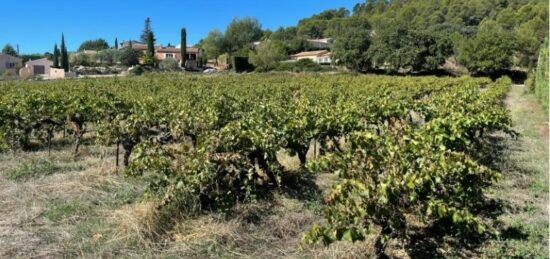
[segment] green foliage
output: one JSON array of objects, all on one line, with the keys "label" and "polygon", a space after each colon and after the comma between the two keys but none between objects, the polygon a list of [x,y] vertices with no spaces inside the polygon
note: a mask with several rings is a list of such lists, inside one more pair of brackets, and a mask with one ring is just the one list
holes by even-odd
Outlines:
[{"label": "green foliage", "polygon": [[101,51],[96,54],[94,58],[101,64],[111,66],[109,65],[114,65],[117,61],[119,57],[119,51],[116,49],[107,49]]},{"label": "green foliage", "polygon": [[310,59],[300,59],[302,60],[283,62],[279,63],[275,70],[279,71],[298,72],[317,72],[322,71],[323,68],[321,66]]},{"label": "green foliage", "polygon": [[208,33],[207,37],[203,40],[201,47],[203,48],[208,59],[217,59],[222,53],[223,55],[224,45],[224,37],[222,32],[218,30],[213,30]]},{"label": "green foliage", "polygon": [[94,40],[88,40],[83,42],[78,49],[78,51],[82,51],[89,50],[99,51],[104,50],[109,48],[108,42],[103,39],[96,39]]},{"label": "green foliage", "polygon": [[371,45],[371,30],[365,20],[359,19],[356,21],[353,19],[346,24],[338,28],[333,28],[333,33],[336,37],[332,51],[332,59],[338,62],[339,65],[343,65],[355,71],[364,71],[371,67],[371,61],[368,52]]},{"label": "green foliage", "polygon": [[119,56],[118,58],[122,65],[129,67],[132,66],[139,64],[140,52],[132,48],[126,48],[119,52]]},{"label": "green foliage", "polygon": [[60,161],[56,161],[44,160],[41,159],[37,160],[32,160],[24,163],[9,171],[8,172],[8,177],[10,180],[14,180],[18,181],[25,180],[32,178],[41,177],[51,175],[57,173],[61,173],[73,171],[81,171],[85,169],[84,165],[73,162],[64,163]]},{"label": "green foliage", "polygon": [[254,70],[253,66],[249,63],[249,59],[248,57],[234,56],[231,59],[232,62],[231,63],[233,71],[238,73],[245,72],[249,72]]},{"label": "green foliage", "polygon": [[247,17],[245,18],[237,18],[233,19],[229,25],[228,25],[224,35],[224,41],[225,51],[229,53],[233,53],[239,50],[244,49],[250,49],[252,42],[260,40],[263,34],[261,27],[261,25],[258,20],[254,18]]},{"label": "green foliage", "polygon": [[303,19],[299,21],[297,28],[297,35],[303,36],[308,38],[315,39],[324,38],[328,35],[327,31],[331,24],[331,22],[339,19],[349,17],[349,11],[343,7],[339,9],[333,9],[324,11],[309,18]]},{"label": "green foliage", "polygon": [[449,40],[429,32],[409,30],[401,27],[389,27],[376,33],[371,47],[368,51],[372,62],[378,66],[387,67],[391,70],[397,70],[403,68],[409,68],[415,71],[428,71],[436,69],[445,62],[446,58],[452,54],[452,45]]},{"label": "green foliage", "polygon": [[[273,190],[286,187],[283,169],[277,158],[277,153],[282,150],[298,155],[303,169],[316,173],[334,173],[340,177],[325,198],[325,220],[323,225],[313,227],[304,237],[305,242],[329,244],[337,240],[354,241],[365,239],[369,234],[377,233],[376,252],[381,255],[390,239],[406,240],[412,229],[411,220],[420,220],[428,226],[437,226],[448,235],[470,237],[485,234],[491,230],[483,221],[479,207],[485,198],[484,191],[501,176],[481,163],[486,143],[485,137],[493,131],[510,132],[510,116],[501,103],[511,83],[509,79],[462,78],[362,76],[343,74],[228,75],[224,77],[208,77],[178,74],[156,76],[43,82],[0,82],[0,137],[8,148],[13,149],[46,132],[60,133],[64,119],[70,118],[73,123],[94,124],[93,135],[97,144],[107,146],[119,143],[123,148],[127,175],[142,178],[148,185],[148,196],[162,200],[161,208],[176,208],[174,212],[195,213],[208,209],[227,210],[236,204],[272,194]],[[319,142],[321,157],[309,162],[306,155],[313,140]]]},{"label": "green foliage", "polygon": [[140,39],[142,43],[144,43],[148,42],[149,33],[152,33],[151,20],[148,16],[145,20],[144,24],[144,28],[141,35],[140,34]]},{"label": "green foliage", "polygon": [[78,54],[71,55],[71,64],[73,64],[75,66],[90,66],[94,63],[90,56],[90,55],[83,53],[76,53]]},{"label": "green foliage", "polygon": [[484,21],[480,26],[480,27],[474,38],[467,40],[462,47],[458,59],[463,65],[467,67],[470,72],[477,73],[492,73],[510,68],[512,64],[512,56],[515,46],[512,35],[504,30],[495,21]]},{"label": "green foliage", "polygon": [[541,47],[537,66],[535,71],[534,82],[534,91],[536,96],[540,100],[544,107],[546,111],[548,111],[549,105],[549,60],[548,62],[549,56],[548,40],[547,38]]},{"label": "green foliage", "polygon": [[285,49],[283,43],[278,41],[272,40],[262,42],[257,48],[256,51],[251,52],[249,59],[251,64],[254,65],[257,71],[268,71],[273,69],[277,66],[279,62],[286,59],[287,57]]},{"label": "green foliage", "polygon": [[60,49],[61,58],[60,62],[61,64],[61,68],[63,68],[67,73],[69,70],[69,57],[67,49],[65,43],[64,34],[62,34],[61,44]]},{"label": "green foliage", "polygon": [[10,56],[18,57],[18,53],[17,52],[10,44],[6,44],[3,48],[1,53],[3,54],[12,55]]},{"label": "green foliage", "polygon": [[55,68],[59,68],[60,66],[60,52],[58,47],[56,43],[54,46],[53,59],[53,67]]},{"label": "green foliage", "polygon": [[154,43],[155,45],[155,40],[153,32],[149,32],[148,34],[147,41],[147,52],[144,58],[144,64],[151,66],[154,66],[155,64],[155,48]]},{"label": "green foliage", "polygon": [[168,71],[176,71],[180,70],[180,64],[178,64],[177,60],[176,60],[172,58],[167,58],[165,59],[159,63],[159,67],[161,70]]},{"label": "green foliage", "polygon": [[185,28],[182,28],[181,31],[181,40],[180,44],[181,44],[180,50],[181,60],[181,66],[184,67],[186,66],[187,56],[187,33]]}]

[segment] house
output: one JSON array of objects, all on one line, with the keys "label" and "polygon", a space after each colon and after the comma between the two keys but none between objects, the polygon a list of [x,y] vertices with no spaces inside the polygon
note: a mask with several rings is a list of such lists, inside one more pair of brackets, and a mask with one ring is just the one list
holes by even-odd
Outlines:
[{"label": "house", "polygon": [[[158,61],[162,61],[168,58],[172,58],[179,62],[180,64],[181,60],[181,50],[178,45],[177,47],[171,47],[159,48],[155,50],[155,59]],[[199,68],[199,63],[200,51],[198,48],[188,47],[186,49],[186,68],[195,70]]]},{"label": "house", "polygon": [[321,39],[308,39],[307,41],[312,49],[322,50],[323,49],[331,49],[334,41],[333,40],[332,38],[325,38]]},{"label": "house", "polygon": [[331,56],[331,52],[327,50],[320,50],[316,51],[310,51],[298,53],[290,57],[294,60],[296,60],[309,59],[319,64],[330,64],[332,61]]},{"label": "house", "polygon": [[22,59],[6,54],[0,54],[0,76],[5,75],[3,74],[7,72],[5,71],[12,72],[14,73],[12,74],[16,74],[18,68],[22,67]]},{"label": "house", "polygon": [[[181,60],[180,45],[173,47],[164,47],[161,45],[155,45],[155,60],[160,62],[168,58],[172,58],[179,62],[180,64]],[[200,49],[192,47],[187,47],[186,52],[187,56],[186,61],[186,68],[194,70],[198,69],[200,65],[199,60],[201,54]],[[144,52],[148,51],[147,50],[147,44],[135,41],[131,41],[131,45],[133,49]],[[121,44],[120,49],[129,48],[130,46],[130,42],[126,41]]]},{"label": "house", "polygon": [[[122,49],[129,48],[131,44],[132,49],[134,49],[140,51],[147,51],[148,48],[146,43],[144,43],[137,41],[125,41],[120,45],[119,49]],[[156,44],[155,47],[155,49],[162,48],[162,45]]]},{"label": "house", "polygon": [[19,73],[22,78],[38,76],[47,77],[51,76],[50,75],[50,69],[52,65],[53,67],[53,62],[45,58],[41,58],[43,59],[33,60],[29,61],[25,63],[25,67],[20,70]]}]

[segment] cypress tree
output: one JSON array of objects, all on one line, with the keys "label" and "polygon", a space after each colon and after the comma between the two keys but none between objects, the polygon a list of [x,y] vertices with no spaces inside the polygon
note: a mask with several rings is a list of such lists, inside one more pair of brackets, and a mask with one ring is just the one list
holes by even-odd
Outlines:
[{"label": "cypress tree", "polygon": [[61,47],[61,66],[67,73],[69,70],[69,64],[68,53],[66,47],[64,38],[64,34],[62,34]]},{"label": "cypress tree", "polygon": [[60,52],[58,47],[56,43],[54,46],[53,59],[53,67],[55,68],[59,68],[59,64]]},{"label": "cypress tree", "polygon": [[148,55],[150,65],[154,65],[154,60],[155,52],[154,43],[155,41],[153,32],[149,32],[148,34],[147,41],[147,57]]},{"label": "cypress tree", "polygon": [[140,37],[141,42],[144,43],[148,41],[148,35],[151,31],[152,33],[151,20],[148,16],[145,21],[145,24],[144,29]]},{"label": "cypress tree", "polygon": [[114,48],[117,49],[118,49],[119,45],[118,44],[118,40],[119,39],[115,38]]},{"label": "cypress tree", "polygon": [[181,66],[185,68],[187,55],[186,49],[187,43],[187,39],[186,41],[187,35],[186,30],[187,29],[183,28],[181,30],[181,44],[180,48],[181,60]]}]

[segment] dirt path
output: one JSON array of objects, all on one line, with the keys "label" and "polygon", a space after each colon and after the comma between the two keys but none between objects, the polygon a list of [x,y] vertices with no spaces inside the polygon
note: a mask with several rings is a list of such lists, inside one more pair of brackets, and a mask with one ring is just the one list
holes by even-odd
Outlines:
[{"label": "dirt path", "polygon": [[520,134],[517,140],[510,139],[506,141],[503,161],[501,168],[504,178],[494,189],[492,196],[502,201],[503,210],[496,220],[500,230],[500,237],[488,242],[482,251],[485,256],[491,258],[513,257],[518,258],[548,258],[548,219],[549,183],[548,172],[549,168],[548,161],[549,155],[548,118],[542,107],[532,94],[525,93],[525,87],[521,85],[513,85],[506,99],[505,103],[511,113],[514,130]]}]

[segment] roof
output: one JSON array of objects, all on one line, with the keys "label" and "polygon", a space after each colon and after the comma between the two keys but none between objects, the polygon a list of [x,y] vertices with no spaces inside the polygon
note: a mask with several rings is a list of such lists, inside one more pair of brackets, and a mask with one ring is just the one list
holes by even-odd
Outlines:
[{"label": "roof", "polygon": [[306,57],[313,56],[317,57],[326,56],[331,54],[330,51],[326,50],[321,50],[317,51],[313,51],[301,52],[293,55],[290,57]]},{"label": "roof", "polygon": [[0,53],[0,56],[4,56],[8,57],[12,59],[18,59],[19,61],[23,60],[21,58],[7,54]]},{"label": "roof", "polygon": [[40,59],[34,60],[30,60],[25,63],[27,64],[31,63],[44,62],[42,61],[48,62],[53,64],[54,63],[46,58],[42,58]]},{"label": "roof", "polygon": [[[180,48],[168,47],[164,48],[160,48],[156,49],[157,52],[162,53],[180,53]],[[199,51],[199,49],[198,48],[188,47],[186,49],[187,54],[188,53],[198,53]]]}]

